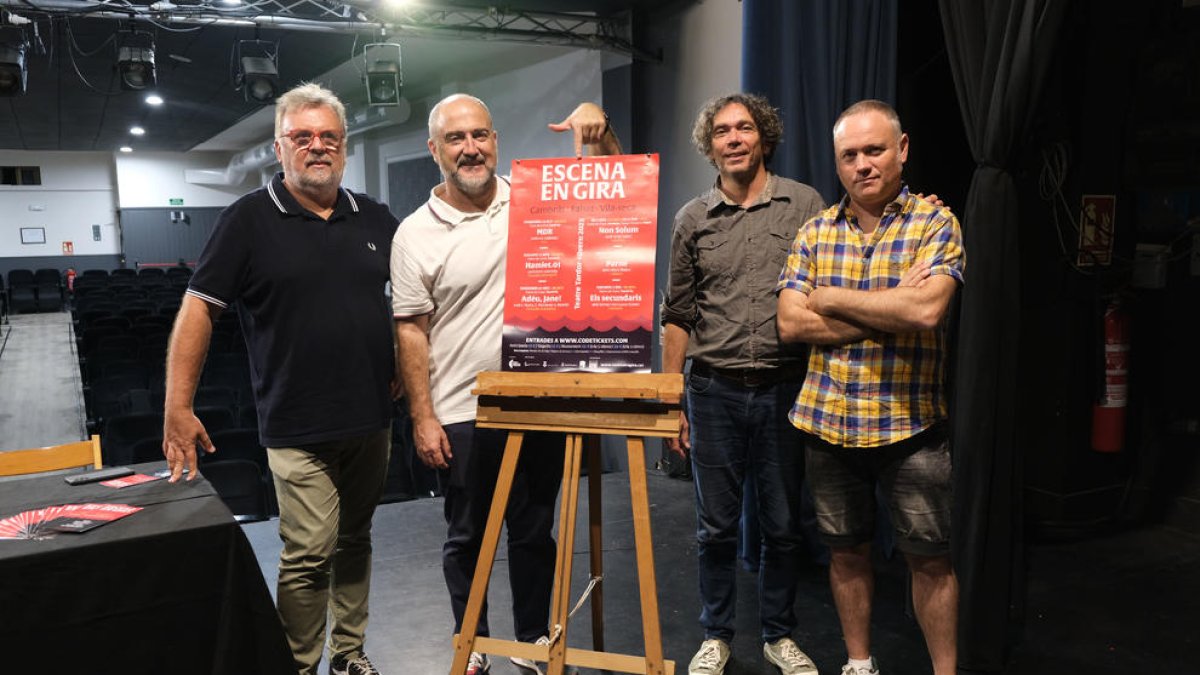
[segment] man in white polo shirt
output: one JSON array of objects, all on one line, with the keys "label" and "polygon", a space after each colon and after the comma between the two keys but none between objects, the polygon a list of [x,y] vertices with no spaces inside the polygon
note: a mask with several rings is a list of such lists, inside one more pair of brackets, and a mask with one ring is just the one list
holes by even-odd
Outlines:
[{"label": "man in white polo shirt", "polygon": [[[429,201],[402,222],[393,239],[391,266],[393,309],[400,352],[400,367],[410,409],[416,450],[424,464],[442,471],[448,536],[443,551],[443,567],[455,621],[455,632],[460,631],[503,449],[504,431],[475,428],[476,401],[470,392],[478,372],[500,370],[504,299],[504,277],[510,194],[509,181],[496,177],[497,137],[488,108],[475,97],[457,93],[440,101],[430,113],[428,147],[446,179],[432,190]],[[524,445],[506,515],[515,632],[518,641],[547,641],[547,625],[556,548],[551,533],[562,467],[561,446],[544,435],[529,434]],[[585,144],[593,155],[620,153],[620,146],[602,110],[593,103],[583,103],[562,123],[549,125],[554,132],[573,131],[577,157]],[[485,655],[474,653],[469,662],[467,675],[478,675],[490,669]],[[513,663],[526,671],[540,672],[533,661],[513,658]],[[480,636],[489,635],[486,605],[477,629]]]}]

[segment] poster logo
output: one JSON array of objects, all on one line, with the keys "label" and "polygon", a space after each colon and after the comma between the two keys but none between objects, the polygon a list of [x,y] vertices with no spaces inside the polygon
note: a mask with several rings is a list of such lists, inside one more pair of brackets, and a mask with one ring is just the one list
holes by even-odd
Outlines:
[{"label": "poster logo", "polygon": [[513,164],[506,277],[503,369],[530,372],[588,371],[593,372],[650,372],[659,163],[658,155],[624,155],[611,157],[520,160]]}]

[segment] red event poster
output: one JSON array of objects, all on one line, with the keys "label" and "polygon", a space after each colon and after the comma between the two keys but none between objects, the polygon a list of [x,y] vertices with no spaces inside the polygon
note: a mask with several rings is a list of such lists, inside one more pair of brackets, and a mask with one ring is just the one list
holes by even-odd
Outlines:
[{"label": "red event poster", "polygon": [[593,372],[650,372],[651,362],[659,161],[657,154],[522,160],[513,163],[507,260],[502,370],[530,372],[588,371]]}]

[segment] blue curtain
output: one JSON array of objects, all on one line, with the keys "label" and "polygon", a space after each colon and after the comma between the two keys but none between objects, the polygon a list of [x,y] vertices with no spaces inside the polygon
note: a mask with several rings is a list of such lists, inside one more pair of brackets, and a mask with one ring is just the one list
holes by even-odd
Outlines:
[{"label": "blue curtain", "polygon": [[[852,103],[872,97],[895,105],[898,13],[898,0],[743,0],[742,91],[764,95],[781,113],[785,134],[770,163],[772,172],[813,186],[829,204],[843,194],[835,170],[832,143],[832,125],[838,114]],[[760,533],[756,519],[755,490],[748,475],[738,554],[747,568],[754,569],[758,565]],[[815,518],[806,513],[805,532],[815,542]],[[825,547],[815,547],[808,554],[815,560],[826,560]],[[891,551],[891,532],[885,532],[879,543],[882,550]]]},{"label": "blue curtain", "polygon": [[772,172],[812,185],[830,204],[843,194],[835,172],[831,137],[833,121],[844,108],[861,99],[876,98],[895,105],[898,7],[898,0],[743,0],[743,29],[742,90],[764,95],[781,111],[784,125],[784,138],[771,163]]}]

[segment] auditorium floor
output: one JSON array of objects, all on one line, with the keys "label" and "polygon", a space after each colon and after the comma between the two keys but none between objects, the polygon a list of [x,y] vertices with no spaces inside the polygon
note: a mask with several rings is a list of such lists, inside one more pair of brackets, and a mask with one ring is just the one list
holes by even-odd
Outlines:
[{"label": "auditorium floor", "polygon": [[0,325],[0,451],[78,441],[85,435],[80,377],[69,313],[63,312],[12,315],[8,324]]},{"label": "auditorium floor", "polygon": [[[1024,632],[1004,673],[1023,675],[1109,675],[1157,672],[1194,672],[1200,604],[1200,538],[1164,527],[1153,527],[1082,541],[1031,546]],[[448,673],[452,654],[450,611],[439,565],[444,531],[440,498],[381,505],[375,519],[375,557],[368,653],[385,675]],[[652,472],[649,484],[664,652],[681,675],[702,637],[698,622],[692,485]],[[609,651],[640,654],[641,636],[628,491],[624,473],[604,475],[604,519],[606,636]],[[879,561],[873,636],[875,653],[886,675],[920,675],[932,673],[917,624],[905,614],[904,565],[899,560]],[[796,639],[824,673],[839,673],[845,657],[824,567],[813,565],[803,569],[797,608],[800,624]],[[740,571],[735,650],[726,675],[756,675],[777,672],[764,663],[757,637],[755,578]],[[498,637],[511,637],[507,559],[502,545],[490,590],[492,633]],[[274,587],[279,550],[275,521],[245,525],[270,585]],[[569,626],[569,645],[590,647],[590,614],[585,606]],[[582,527],[575,561],[574,598],[587,582],[586,547]],[[493,674],[519,673],[510,663],[493,661]]]}]

